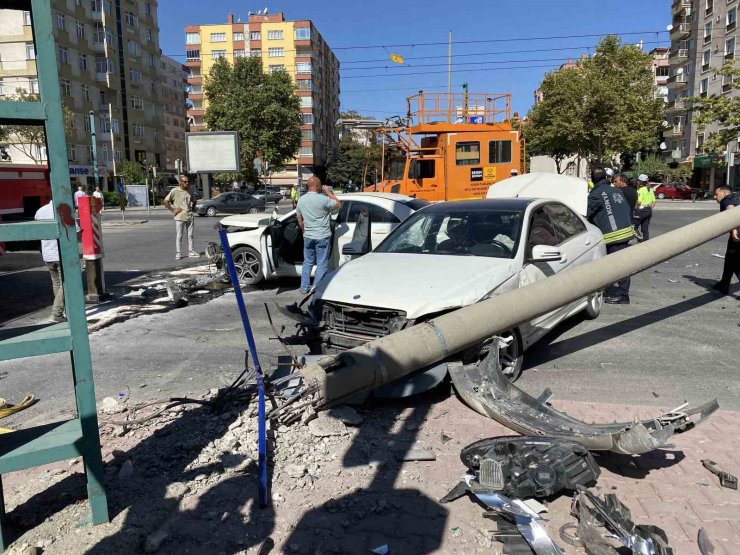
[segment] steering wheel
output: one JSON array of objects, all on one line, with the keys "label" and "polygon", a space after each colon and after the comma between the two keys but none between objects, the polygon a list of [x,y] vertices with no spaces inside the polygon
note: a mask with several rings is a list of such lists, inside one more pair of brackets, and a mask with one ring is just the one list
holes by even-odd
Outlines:
[{"label": "steering wheel", "polygon": [[500,241],[493,239],[492,238],[491,243],[491,244],[496,246],[500,248],[505,254],[510,255],[512,254],[512,251],[510,247]]}]

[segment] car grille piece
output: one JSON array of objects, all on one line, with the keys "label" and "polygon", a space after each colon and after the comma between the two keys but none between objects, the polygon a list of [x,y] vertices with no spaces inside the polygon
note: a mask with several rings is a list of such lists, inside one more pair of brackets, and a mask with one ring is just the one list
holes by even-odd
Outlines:
[{"label": "car grille piece", "polygon": [[367,341],[388,335],[402,328],[406,321],[405,312],[380,308],[366,307],[324,302],[322,308],[322,318],[326,330],[325,334],[328,341],[332,346],[341,349],[350,348]]}]

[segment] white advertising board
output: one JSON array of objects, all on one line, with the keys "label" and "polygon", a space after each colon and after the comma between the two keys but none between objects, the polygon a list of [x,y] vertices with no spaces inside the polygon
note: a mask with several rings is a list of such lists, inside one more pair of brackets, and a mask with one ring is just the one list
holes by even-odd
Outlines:
[{"label": "white advertising board", "polygon": [[147,185],[126,185],[126,194],[128,202],[127,207],[130,208],[149,208],[149,197]]},{"label": "white advertising board", "polygon": [[239,139],[238,132],[227,131],[225,132],[204,132],[186,133],[186,142],[188,165],[189,171],[195,173],[226,172],[240,172],[239,149]]}]

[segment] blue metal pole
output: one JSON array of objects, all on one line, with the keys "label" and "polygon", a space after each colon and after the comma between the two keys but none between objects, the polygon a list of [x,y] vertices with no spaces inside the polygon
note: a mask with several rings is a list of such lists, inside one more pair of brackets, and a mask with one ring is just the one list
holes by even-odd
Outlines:
[{"label": "blue metal pole", "polygon": [[218,229],[221,242],[224,252],[224,257],[234,289],[248,345],[255,369],[258,388],[258,421],[259,505],[263,508],[267,506],[267,468],[266,445],[265,400],[263,374],[258,357],[254,338],[240,286],[225,228],[219,225]]}]

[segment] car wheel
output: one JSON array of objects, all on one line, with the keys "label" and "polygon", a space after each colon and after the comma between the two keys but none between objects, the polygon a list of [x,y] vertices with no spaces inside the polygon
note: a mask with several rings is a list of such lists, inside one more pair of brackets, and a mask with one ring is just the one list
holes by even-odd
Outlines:
[{"label": "car wheel", "polygon": [[584,311],[588,319],[594,319],[598,318],[602,309],[603,303],[603,291],[599,291],[588,296],[587,299],[587,305]]},{"label": "car wheel", "polygon": [[206,212],[207,216],[211,217],[215,217],[217,214],[217,209],[214,207],[209,207]]},{"label": "car wheel", "polygon": [[251,207],[250,209],[249,207],[248,213],[258,213],[259,211],[260,210],[256,207]]},{"label": "car wheel", "polygon": [[501,347],[499,352],[500,370],[510,381],[514,382],[520,377],[523,367],[523,346],[521,336],[517,330],[509,330],[499,335],[504,339],[509,341],[507,346]]},{"label": "car wheel", "polygon": [[666,195],[662,192],[661,192],[657,194],[657,198],[660,199],[664,199]]},{"label": "car wheel", "polygon": [[259,283],[263,280],[262,267],[262,262],[259,253],[254,249],[250,247],[239,247],[234,250],[232,254],[239,282],[248,285],[255,285]]}]

